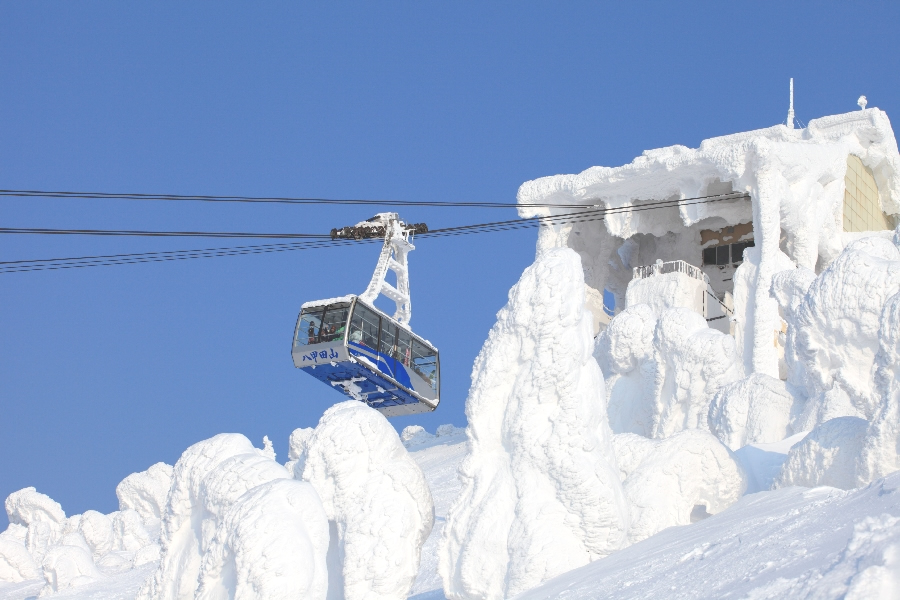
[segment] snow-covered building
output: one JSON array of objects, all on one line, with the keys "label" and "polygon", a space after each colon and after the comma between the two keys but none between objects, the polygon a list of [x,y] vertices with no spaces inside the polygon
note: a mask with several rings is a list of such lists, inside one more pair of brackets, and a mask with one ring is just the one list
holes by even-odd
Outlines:
[{"label": "snow-covered building", "polygon": [[734,335],[747,372],[759,372],[784,378],[786,369],[779,367],[785,325],[770,289],[774,273],[799,266],[821,273],[851,241],[870,235],[891,236],[900,216],[900,160],[896,140],[887,115],[876,107],[857,111],[811,120],[806,128],[798,129],[784,125],[708,139],[695,149],[679,145],[646,151],[629,164],[618,167],[593,167],[579,174],[546,177],[524,183],[517,194],[521,217],[554,217],[599,211],[581,220],[556,219],[541,229],[537,252],[556,247],[570,247],[581,255],[589,307],[595,318],[595,334],[613,315],[638,302],[695,309],[708,319],[710,327]]}]

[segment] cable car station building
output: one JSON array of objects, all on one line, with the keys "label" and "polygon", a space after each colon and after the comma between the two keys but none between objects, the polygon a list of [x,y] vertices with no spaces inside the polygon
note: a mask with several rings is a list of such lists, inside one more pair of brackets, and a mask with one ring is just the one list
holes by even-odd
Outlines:
[{"label": "cable car station building", "polygon": [[[704,140],[697,149],[676,146],[646,151],[629,164],[618,167],[593,167],[579,174],[546,177],[524,183],[517,192],[520,217],[571,215],[593,209],[613,210],[602,219],[541,226],[536,250],[567,246],[580,254],[584,271],[588,306],[594,316],[596,334],[624,307],[642,301],[659,310],[674,306],[691,308],[706,316],[709,326],[734,335],[747,371],[780,376],[778,334],[783,325],[770,288],[774,273],[801,266],[820,274],[850,242],[866,235],[892,236],[900,214],[900,158],[888,116],[877,108],[865,109],[865,99],[860,97],[861,110],[813,120],[804,129],[794,129],[793,108],[785,125]],[[652,206],[666,200],[679,202],[660,208]]]}]

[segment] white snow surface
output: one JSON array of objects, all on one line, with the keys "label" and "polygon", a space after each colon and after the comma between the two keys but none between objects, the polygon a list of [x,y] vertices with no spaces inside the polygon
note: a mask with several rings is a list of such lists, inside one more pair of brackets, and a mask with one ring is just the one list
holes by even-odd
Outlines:
[{"label": "white snow surface", "polygon": [[668,529],[603,560],[572,571],[518,596],[517,600],[559,599],[584,600],[600,597],[690,599],[748,598],[754,600],[792,598],[894,599],[900,597],[900,474],[895,474],[859,490],[845,491],[827,487],[808,489],[796,487],[749,495],[727,510],[695,524]]},{"label": "white snow surface", "polygon": [[228,508],[204,557],[196,596],[197,600],[228,600],[302,598],[312,600],[325,600],[327,591],[328,575],[325,561],[329,542],[328,520],[319,498],[310,484],[290,479],[275,479],[251,489]]},{"label": "white snow surface", "polygon": [[173,467],[161,462],[153,465],[145,471],[132,474],[122,480],[116,489],[116,494],[119,501],[120,510],[132,509],[138,512],[145,521],[153,519],[161,519],[162,513],[165,507],[173,476]]},{"label": "white snow surface", "polygon": [[631,520],[628,536],[629,543],[639,542],[671,526],[690,524],[697,509],[703,514],[716,514],[738,501],[747,487],[743,471],[728,449],[709,432],[697,429],[682,431],[663,440],[653,440],[629,433],[616,435],[613,443],[619,460],[625,493],[630,507]]},{"label": "white snow surface", "polygon": [[409,456],[398,435],[383,415],[362,403],[352,400],[337,404],[326,411],[311,435],[302,434],[302,447],[297,459],[302,468],[302,476],[318,493],[333,532],[328,564],[329,586],[328,597],[349,600],[399,599],[408,596],[418,572],[421,547],[432,530],[434,515],[432,496],[421,469]]},{"label": "white snow surface", "polygon": [[[895,474],[860,489],[845,492],[829,487],[810,489],[795,487],[747,495],[726,510],[694,524],[672,527],[608,557],[563,574],[521,594],[520,598],[562,598],[576,600],[612,595],[617,598],[774,598],[797,597],[824,598],[897,598],[900,546],[900,474]],[[436,556],[447,511],[461,488],[455,472],[466,453],[466,438],[458,434],[438,437],[409,453],[423,471],[434,498],[436,524],[423,549],[419,573],[410,597],[415,600],[444,600]],[[48,597],[111,600],[135,598],[142,583],[153,576],[154,562],[119,573],[111,573],[79,586],[62,589]],[[37,596],[46,585],[40,575],[17,582],[0,583],[0,600],[23,600]],[[795,439],[780,444],[747,446],[736,454],[751,450],[782,458]],[[768,459],[751,456],[743,463],[746,470],[759,469],[757,476],[771,471]],[[0,534],[0,551],[15,534],[9,530]],[[304,485],[297,481],[280,480],[266,485]]]},{"label": "white snow surface", "polygon": [[609,421],[614,433],[634,433],[658,439],[664,438],[686,429],[709,430],[708,415],[711,400],[722,386],[740,380],[745,373],[733,337],[709,328],[705,319],[691,309],[671,307],[658,316],[650,305],[638,304],[629,307],[614,317],[607,328],[598,337],[594,355],[607,376],[609,413]]},{"label": "white snow surface", "polygon": [[624,544],[628,523],[628,510],[615,465],[610,430],[606,422],[603,375],[593,358],[592,319],[585,305],[583,273],[578,255],[570,249],[553,249],[539,255],[509,293],[509,303],[498,314],[497,321],[475,362],[466,408],[468,448],[460,470],[462,490],[449,512],[439,566],[449,598],[505,598],[525,590],[567,570],[612,553]]},{"label": "white snow surface", "polygon": [[794,432],[789,424],[794,398],[788,391],[783,381],[764,374],[754,373],[747,378],[721,387],[711,403],[707,417],[709,429],[728,447],[735,450],[752,443],[776,443],[788,437]]},{"label": "white snow surface", "polygon": [[139,597],[145,599],[192,600],[197,590],[204,553],[208,550],[225,512],[244,492],[269,481],[289,478],[288,472],[264,451],[256,449],[245,436],[238,434],[221,434],[188,447],[174,467],[173,480],[162,520],[161,545],[161,562],[153,577],[146,582]]}]

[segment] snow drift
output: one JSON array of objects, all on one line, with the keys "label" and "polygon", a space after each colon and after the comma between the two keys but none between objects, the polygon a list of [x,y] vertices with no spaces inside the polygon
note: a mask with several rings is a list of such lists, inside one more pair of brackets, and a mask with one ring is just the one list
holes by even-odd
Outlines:
[{"label": "snow drift", "polygon": [[540,254],[509,293],[509,302],[500,313],[474,365],[471,388],[466,402],[468,449],[459,471],[463,488],[448,514],[439,566],[448,598],[506,598],[576,566],[607,555],[623,546],[628,525],[628,510],[616,469],[606,417],[602,373],[593,359],[592,321],[586,308],[583,275],[578,255],[569,249],[556,249]]},{"label": "snow drift", "polygon": [[600,590],[613,590],[617,599],[661,598],[683,600],[734,598],[765,599],[798,598],[833,599],[884,599],[897,598],[900,548],[900,474],[894,474],[869,486],[848,492],[826,487],[813,490],[795,487],[746,496],[726,512],[686,527],[671,528],[609,557],[565,574],[521,595],[518,600],[541,600],[552,598],[583,600],[598,598]]},{"label": "snow drift", "polygon": [[613,441],[620,464],[624,490],[630,506],[631,522],[628,537],[630,543],[636,543],[672,526],[689,524],[699,515],[706,516],[718,513],[739,500],[747,486],[744,474],[729,451],[710,432],[694,429],[682,431],[664,440],[652,440],[628,433],[616,435]]}]

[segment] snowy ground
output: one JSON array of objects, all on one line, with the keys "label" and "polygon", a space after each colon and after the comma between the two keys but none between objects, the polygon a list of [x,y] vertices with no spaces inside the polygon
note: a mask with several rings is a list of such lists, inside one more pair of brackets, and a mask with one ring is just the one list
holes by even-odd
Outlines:
[{"label": "snowy ground", "polygon": [[[618,598],[843,598],[851,586],[858,598],[892,598],[898,591],[897,557],[882,555],[895,553],[900,536],[896,523],[900,515],[900,474],[895,474],[857,490],[847,491],[824,487],[810,489],[795,487],[749,495],[720,514],[688,526],[671,528],[609,557],[565,574],[521,595],[520,599],[564,598],[570,600],[608,596]],[[889,569],[879,567],[886,562]],[[893,544],[894,550],[885,552]]]},{"label": "snowy ground", "polygon": [[[669,529],[606,558],[565,574],[519,596],[523,599],[560,598],[570,600],[608,596],[619,598],[726,598],[843,597],[854,584],[859,597],[879,597],[900,571],[889,546],[900,546],[900,472],[858,490],[846,491],[825,487],[810,489],[796,487],[749,494],[726,511],[694,524]],[[422,551],[421,568],[410,598],[417,600],[443,600],[442,584],[437,573],[438,546],[448,509],[460,488],[455,471],[465,452],[465,435],[457,433],[411,445],[409,450],[426,475],[435,503],[435,526]],[[77,589],[60,592],[52,597],[103,600],[134,599],[140,584],[155,570],[155,562]],[[778,444],[747,446],[736,453],[759,486],[766,486],[778,471],[790,444],[798,438]],[[43,584],[42,580],[15,584],[0,584],[0,600],[24,600],[36,597]]]},{"label": "snowy ground", "polygon": [[[136,596],[141,585],[156,569],[158,563],[154,562],[123,573],[110,575],[107,579],[84,586],[68,590],[60,591],[50,597],[54,598],[93,600],[133,600]],[[0,600],[28,600],[36,598],[44,585],[44,580],[33,581],[14,584],[0,583]]]},{"label": "snowy ground", "polygon": [[437,571],[439,545],[448,510],[459,491],[460,485],[456,475],[457,468],[465,453],[465,435],[459,434],[453,437],[441,438],[427,445],[411,447],[412,455],[424,472],[433,496],[435,512],[435,521],[433,529],[421,552],[420,570],[410,598],[417,600],[444,600],[442,584]]}]

